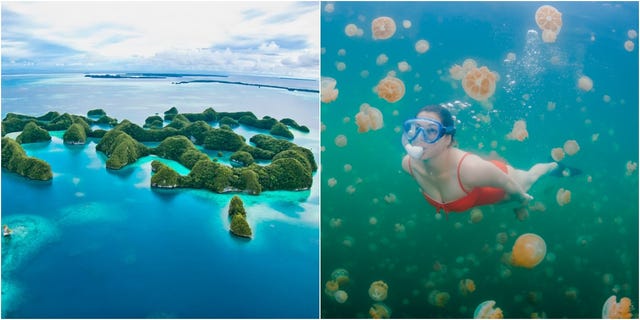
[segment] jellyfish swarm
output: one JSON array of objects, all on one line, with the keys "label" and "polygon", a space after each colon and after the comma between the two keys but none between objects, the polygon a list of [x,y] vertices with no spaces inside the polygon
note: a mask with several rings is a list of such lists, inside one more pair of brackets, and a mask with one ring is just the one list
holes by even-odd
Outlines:
[{"label": "jellyfish swarm", "polygon": [[339,90],[335,88],[337,83],[335,79],[328,77],[321,77],[321,101],[324,103],[328,103],[332,102],[336,100],[339,92]]},{"label": "jellyfish swarm", "polygon": [[512,140],[514,140],[523,141],[529,137],[528,132],[526,128],[526,122],[523,120],[519,120],[514,123],[514,124],[511,132],[507,135],[507,139]]},{"label": "jellyfish swarm", "polygon": [[375,301],[379,301],[377,302],[384,301],[387,297],[388,289],[388,285],[384,282],[380,280],[376,281],[371,284],[368,292],[370,297]]},{"label": "jellyfish swarm", "polygon": [[486,66],[479,68],[473,68],[468,72],[467,72],[462,80],[462,85],[467,95],[478,101],[485,101],[495,93],[496,85],[496,81],[498,80],[498,76],[495,72],[491,72]]},{"label": "jellyfish swarm", "polygon": [[580,148],[576,140],[568,140],[564,143],[563,148],[564,151],[567,155],[571,156],[575,155],[580,149]]},{"label": "jellyfish swarm", "polygon": [[389,319],[391,315],[391,310],[389,307],[382,303],[375,303],[369,310],[369,315],[374,319]]},{"label": "jellyfish swarm", "polygon": [[531,233],[526,233],[517,238],[512,250],[511,257],[511,264],[515,266],[523,267],[531,269],[536,266],[542,261],[546,254],[546,245],[543,239],[538,235]]},{"label": "jellyfish swarm", "polygon": [[551,42],[555,42],[557,35],[560,31],[562,26],[562,15],[555,7],[548,5],[543,5],[536,10],[535,16],[535,20],[540,29],[543,31],[542,36],[543,41],[548,43]]},{"label": "jellyfish swarm", "polygon": [[383,16],[384,17],[379,17],[373,20],[371,25],[373,40],[383,40],[388,39],[393,36],[396,30],[396,26],[394,21],[392,18]]},{"label": "jellyfish swarm", "polygon": [[500,319],[504,318],[501,308],[494,308],[496,302],[493,300],[489,300],[483,302],[478,305],[474,312],[474,319]]},{"label": "jellyfish swarm", "polygon": [[405,86],[403,82],[399,79],[395,77],[395,74],[391,72],[391,73],[381,80],[379,82],[375,89],[379,97],[391,103],[394,103],[400,100],[404,96],[405,92]]},{"label": "jellyfish swarm", "polygon": [[629,319],[632,317],[631,310],[631,300],[626,297],[621,298],[619,303],[616,302],[617,298],[614,294],[605,301],[603,306],[602,313],[602,319]]},{"label": "jellyfish swarm", "polygon": [[567,204],[571,201],[571,191],[561,188],[560,188],[557,193],[556,196],[557,203],[561,206],[563,206]]},{"label": "jellyfish swarm", "polygon": [[360,107],[360,111],[355,115],[356,120],[356,124],[358,127],[358,133],[364,133],[370,130],[377,130],[383,127],[383,118],[382,114],[380,110],[374,107],[371,107],[368,103],[363,103]]}]

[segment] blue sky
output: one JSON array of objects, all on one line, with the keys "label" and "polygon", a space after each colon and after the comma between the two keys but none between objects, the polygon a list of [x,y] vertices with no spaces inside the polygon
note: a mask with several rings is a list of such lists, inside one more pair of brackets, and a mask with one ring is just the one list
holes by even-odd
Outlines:
[{"label": "blue sky", "polygon": [[230,72],[279,75],[315,78],[319,75],[319,5],[317,1],[301,2],[201,2],[92,2],[2,2],[2,72],[21,71],[76,71],[85,72],[106,71],[191,72]]}]

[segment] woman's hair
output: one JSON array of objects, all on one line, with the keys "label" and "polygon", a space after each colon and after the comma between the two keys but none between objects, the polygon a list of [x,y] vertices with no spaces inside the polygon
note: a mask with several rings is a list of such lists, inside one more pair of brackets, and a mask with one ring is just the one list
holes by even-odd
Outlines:
[{"label": "woman's hair", "polygon": [[446,108],[439,105],[427,105],[419,110],[418,114],[422,112],[429,112],[438,114],[442,122],[442,126],[454,128],[454,130],[450,133],[451,137],[451,141],[450,146],[455,142],[454,138],[456,130],[455,129],[455,123],[452,115],[450,111]]}]

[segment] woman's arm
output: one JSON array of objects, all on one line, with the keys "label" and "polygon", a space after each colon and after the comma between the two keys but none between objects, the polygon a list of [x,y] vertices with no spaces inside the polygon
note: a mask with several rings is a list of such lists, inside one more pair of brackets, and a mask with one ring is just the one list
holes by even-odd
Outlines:
[{"label": "woman's arm", "polygon": [[476,187],[494,187],[503,189],[506,193],[518,195],[524,199],[522,200],[531,200],[534,198],[526,192],[513,178],[499,168],[494,164],[475,155],[470,155],[461,163],[460,174],[460,179],[464,185],[466,190],[470,190]]}]

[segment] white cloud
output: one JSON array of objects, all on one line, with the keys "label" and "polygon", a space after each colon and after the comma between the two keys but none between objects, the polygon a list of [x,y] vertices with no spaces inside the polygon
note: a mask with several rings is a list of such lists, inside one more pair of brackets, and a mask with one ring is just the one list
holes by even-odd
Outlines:
[{"label": "white cloud", "polygon": [[[249,69],[275,69],[274,64],[290,56],[299,56],[307,52],[318,55],[319,41],[319,7],[317,3],[289,2],[213,2],[6,2],[2,4],[4,19],[6,13],[13,15],[9,22],[3,22],[3,56],[12,60],[37,58],[42,52],[36,52],[34,42],[45,43],[81,53],[87,60],[79,63],[93,64],[110,62],[144,64],[175,59],[171,64],[199,68],[195,63],[201,63],[202,67],[233,66]],[[277,39],[305,39],[289,45]],[[234,50],[234,46],[253,45],[249,50]],[[38,63],[54,62],[51,56]],[[315,75],[314,71],[303,68],[302,72]],[[276,55],[281,59],[272,59],[264,55]],[[69,64],[63,61],[55,61],[55,63]],[[297,72],[293,69],[286,72]]]}]

